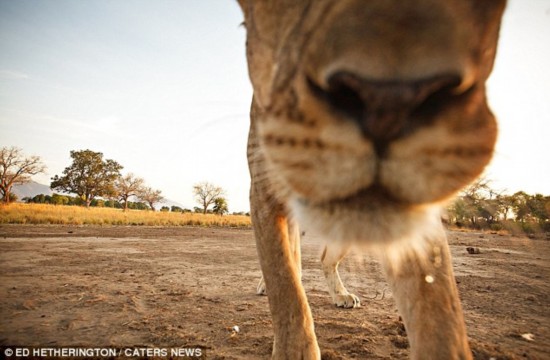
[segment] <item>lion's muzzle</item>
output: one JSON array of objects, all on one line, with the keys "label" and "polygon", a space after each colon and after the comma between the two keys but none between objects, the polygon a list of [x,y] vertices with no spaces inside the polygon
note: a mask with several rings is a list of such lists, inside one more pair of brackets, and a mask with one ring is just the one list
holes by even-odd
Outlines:
[{"label": "lion's muzzle", "polygon": [[380,81],[362,78],[361,75],[348,72],[338,72],[329,77],[326,90],[308,79],[308,84],[313,94],[326,103],[336,112],[346,118],[356,122],[363,135],[375,144],[375,148],[379,157],[384,157],[389,142],[398,139],[411,133],[416,129],[430,124],[437,114],[457,100],[461,95],[457,90],[462,81],[459,75],[447,74],[438,75],[412,81]]}]

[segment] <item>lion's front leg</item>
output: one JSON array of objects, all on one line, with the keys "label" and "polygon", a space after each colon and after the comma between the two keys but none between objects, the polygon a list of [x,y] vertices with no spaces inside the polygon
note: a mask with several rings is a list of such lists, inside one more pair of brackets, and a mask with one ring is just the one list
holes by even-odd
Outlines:
[{"label": "lion's front leg", "polygon": [[340,246],[334,243],[325,246],[321,259],[323,270],[329,291],[334,304],[338,307],[349,308],[356,308],[360,307],[360,298],[354,294],[348,292],[341,280],[338,270],[338,266],[341,260],[345,257],[349,250],[349,248]]},{"label": "lion's front leg", "polygon": [[399,311],[403,318],[411,349],[411,359],[434,360],[442,359],[457,360],[468,360],[473,358],[468,344],[463,315],[452,267],[450,252],[444,231],[441,226],[436,237],[424,237],[425,243],[410,250],[398,253],[388,253],[383,262]]},{"label": "lion's front leg", "polygon": [[[320,353],[315,335],[312,316],[300,278],[300,269],[296,262],[296,248],[291,248],[288,219],[281,207],[274,208],[272,203],[261,201],[252,201],[251,210],[261,268],[268,291],[269,304],[272,317],[275,336],[273,352],[273,359],[320,359]],[[254,184],[250,196],[256,196]]]},{"label": "lion's front leg", "polygon": [[[301,239],[299,227],[297,223],[289,219],[288,224],[288,228],[289,240],[291,252],[297,267],[300,278],[301,280]],[[263,274],[257,286],[256,295],[267,295],[267,291]]]}]

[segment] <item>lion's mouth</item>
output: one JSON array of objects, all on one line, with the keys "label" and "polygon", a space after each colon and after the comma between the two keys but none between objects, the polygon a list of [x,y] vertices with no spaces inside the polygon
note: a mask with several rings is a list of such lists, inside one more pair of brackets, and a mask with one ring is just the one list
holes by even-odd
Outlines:
[{"label": "lion's mouth", "polygon": [[345,208],[349,210],[363,210],[367,208],[375,209],[376,208],[386,208],[390,207],[395,208],[399,208],[410,207],[412,204],[403,199],[398,198],[382,185],[377,183],[364,188],[363,188],[352,194],[345,197],[332,199],[321,202],[313,202],[305,198],[299,200],[303,204],[309,206],[321,207],[329,209]]}]

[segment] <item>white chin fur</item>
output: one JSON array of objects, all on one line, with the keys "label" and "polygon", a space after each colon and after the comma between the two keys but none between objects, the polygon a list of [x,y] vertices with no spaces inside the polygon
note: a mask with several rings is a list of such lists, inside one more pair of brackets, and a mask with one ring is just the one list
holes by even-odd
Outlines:
[{"label": "white chin fur", "polygon": [[341,242],[360,247],[390,247],[394,244],[404,242],[413,247],[420,246],[424,239],[431,237],[441,232],[440,207],[436,204],[413,207],[402,207],[386,206],[369,208],[368,206],[361,210],[355,209],[351,210],[342,206],[329,209],[322,207],[307,205],[296,199],[292,199],[289,204],[293,214],[304,230],[314,232],[329,242]]}]

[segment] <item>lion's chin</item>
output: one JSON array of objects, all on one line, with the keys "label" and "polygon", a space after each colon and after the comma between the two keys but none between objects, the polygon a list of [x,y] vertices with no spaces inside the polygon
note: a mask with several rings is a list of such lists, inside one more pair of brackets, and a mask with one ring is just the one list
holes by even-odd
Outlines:
[{"label": "lion's chin", "polygon": [[367,188],[349,197],[320,203],[316,203],[303,198],[296,197],[291,200],[290,205],[292,212],[304,230],[314,232],[328,241],[335,241],[349,243],[360,246],[379,245],[387,245],[393,242],[409,238],[415,234],[429,234],[431,230],[441,228],[440,211],[440,206],[435,204],[427,204],[417,205],[404,202],[377,188]]}]

